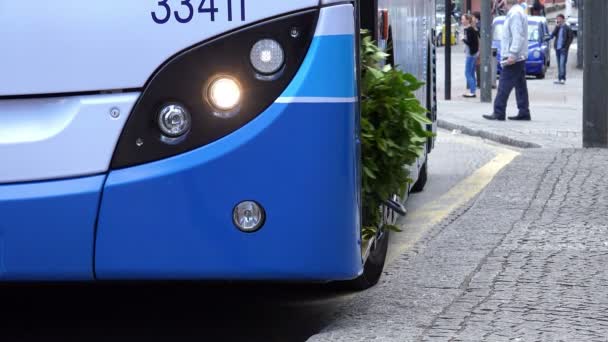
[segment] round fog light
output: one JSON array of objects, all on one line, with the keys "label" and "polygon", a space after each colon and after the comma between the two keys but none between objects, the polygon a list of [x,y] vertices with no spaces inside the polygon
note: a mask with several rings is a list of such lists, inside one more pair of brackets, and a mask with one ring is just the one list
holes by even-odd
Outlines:
[{"label": "round fog light", "polygon": [[211,104],[221,111],[228,111],[234,109],[239,103],[241,99],[241,90],[239,84],[234,79],[227,77],[220,77],[212,82],[209,88],[209,94],[208,94]]},{"label": "round fog light", "polygon": [[236,226],[240,230],[244,232],[254,232],[260,229],[264,223],[265,217],[264,209],[260,205],[255,202],[251,201],[245,201],[240,203],[234,208],[233,215],[233,221]]},{"label": "round fog light", "polygon": [[285,60],[284,51],[280,44],[276,41],[271,39],[262,39],[253,45],[250,55],[251,63],[257,72],[267,75],[277,73],[283,65]]},{"label": "round fog light", "polygon": [[191,115],[184,107],[178,104],[170,104],[164,106],[159,113],[158,122],[161,132],[165,135],[172,138],[182,136],[190,130],[191,124]]}]

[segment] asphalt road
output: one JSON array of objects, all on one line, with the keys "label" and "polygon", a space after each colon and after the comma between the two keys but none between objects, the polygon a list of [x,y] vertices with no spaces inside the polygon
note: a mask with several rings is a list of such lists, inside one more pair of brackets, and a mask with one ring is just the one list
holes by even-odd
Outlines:
[{"label": "asphalt road", "polygon": [[[327,286],[314,285],[240,284],[212,283],[190,283],[186,284],[128,284],[28,286],[0,285],[0,301],[5,317],[0,325],[0,341],[173,341],[304,341],[334,321],[334,314],[359,294],[339,293]],[[449,214],[459,202],[471,197],[485,184],[482,179],[493,177],[492,165],[499,156],[509,152],[502,147],[471,137],[440,130],[436,148],[430,157],[428,186],[424,192],[413,195],[408,202],[409,216],[400,222],[405,231],[392,237],[389,260],[393,260],[417,241],[434,222]]]}]

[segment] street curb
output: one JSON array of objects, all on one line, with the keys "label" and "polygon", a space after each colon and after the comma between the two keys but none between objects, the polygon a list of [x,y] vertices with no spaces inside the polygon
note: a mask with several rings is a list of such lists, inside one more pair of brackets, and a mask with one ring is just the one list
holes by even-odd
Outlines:
[{"label": "street curb", "polygon": [[489,140],[500,143],[506,145],[521,148],[542,148],[542,146],[534,143],[513,139],[509,137],[492,133],[487,131],[479,130],[472,129],[468,127],[456,124],[451,123],[443,120],[437,120],[438,127],[452,131],[457,130],[467,135],[480,137]]}]

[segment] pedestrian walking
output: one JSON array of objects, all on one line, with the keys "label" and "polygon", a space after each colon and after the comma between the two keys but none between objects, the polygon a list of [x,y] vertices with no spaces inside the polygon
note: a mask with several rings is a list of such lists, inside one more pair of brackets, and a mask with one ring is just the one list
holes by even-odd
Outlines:
[{"label": "pedestrian walking", "polygon": [[566,80],[566,73],[569,50],[574,38],[573,30],[566,24],[565,15],[559,14],[556,19],[557,25],[547,41],[555,38],[554,46],[556,53],[558,68],[558,80],[553,83],[558,84],[565,84]]},{"label": "pedestrian walking", "polygon": [[462,39],[465,45],[465,76],[467,80],[467,87],[470,92],[463,94],[463,97],[470,98],[476,98],[476,90],[477,84],[475,74],[475,70],[479,49],[479,35],[477,30],[474,25],[473,15],[465,14],[461,18],[461,22],[464,28],[464,36]]},{"label": "pedestrian walking", "polygon": [[501,42],[501,61],[502,69],[499,82],[497,94],[494,103],[494,109],[492,114],[487,115],[483,115],[484,119],[505,121],[507,103],[513,88],[515,88],[517,104],[519,110],[518,115],[509,117],[510,120],[531,120],[531,116],[529,108],[529,100],[526,77],[525,65],[528,55],[528,19],[523,6],[526,0],[507,0],[507,4],[510,8],[504,23],[503,34]]}]

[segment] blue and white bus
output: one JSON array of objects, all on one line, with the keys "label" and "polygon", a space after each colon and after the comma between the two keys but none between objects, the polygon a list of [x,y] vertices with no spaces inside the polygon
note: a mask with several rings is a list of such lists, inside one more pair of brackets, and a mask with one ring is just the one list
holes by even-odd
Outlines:
[{"label": "blue and white bus", "polygon": [[[370,243],[362,242],[360,231],[360,179],[358,61],[359,25],[372,30],[381,44],[394,43],[394,62],[429,84],[417,94],[436,119],[434,80],[434,0],[390,0],[353,2],[332,0],[177,0],[83,1],[57,0],[43,3],[25,0],[0,2],[0,268],[0,281],[59,281],[205,280],[352,281],[366,287],[376,283],[384,264],[388,234],[381,233]],[[426,153],[412,169],[419,190],[426,180]],[[387,219],[394,219],[393,209],[385,208]]]}]

